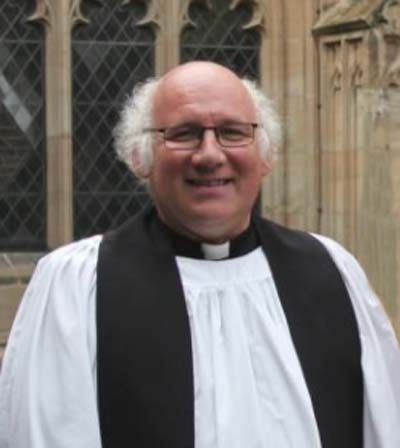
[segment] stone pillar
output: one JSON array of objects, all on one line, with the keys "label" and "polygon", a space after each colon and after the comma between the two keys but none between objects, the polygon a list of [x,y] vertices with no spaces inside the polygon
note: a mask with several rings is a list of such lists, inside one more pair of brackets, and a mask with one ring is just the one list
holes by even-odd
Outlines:
[{"label": "stone pillar", "polygon": [[37,0],[37,9],[29,20],[40,20],[45,24],[46,68],[45,76],[46,84],[46,125],[47,147],[47,240],[49,248],[53,248],[71,241],[73,229],[72,178],[72,117],[71,78],[71,28],[73,24],[82,19],[80,8],[80,0]]},{"label": "stone pillar", "polygon": [[310,229],[315,229],[317,225],[317,182],[318,168],[316,160],[316,109],[317,103],[315,70],[316,58],[314,43],[310,30],[316,18],[314,3],[307,0],[300,0],[294,9],[291,0],[271,0],[266,2],[265,27],[262,51],[262,77],[266,92],[274,99],[283,121],[283,140],[278,152],[272,172],[265,182],[263,190],[263,210],[265,215],[291,226]]},{"label": "stone pillar", "polygon": [[[285,48],[284,10],[282,1],[278,0],[273,0],[269,2],[263,2],[264,12],[262,41],[260,53],[261,79],[261,86],[266,94],[274,101],[276,109],[282,118],[285,116],[285,94],[286,72],[284,52]],[[287,157],[286,152],[285,139],[283,138],[280,148],[273,148],[274,154],[272,172],[268,175],[263,184],[261,199],[261,206],[262,214],[269,218],[283,223],[287,221],[286,212],[287,195],[286,186],[286,177]]]},{"label": "stone pillar", "polygon": [[146,15],[139,23],[139,25],[149,24],[156,28],[156,49],[155,53],[156,65],[156,76],[160,76],[170,69],[179,64],[180,58],[180,34],[183,26],[190,21],[188,14],[189,7],[192,0],[150,0],[148,4],[148,10]]}]

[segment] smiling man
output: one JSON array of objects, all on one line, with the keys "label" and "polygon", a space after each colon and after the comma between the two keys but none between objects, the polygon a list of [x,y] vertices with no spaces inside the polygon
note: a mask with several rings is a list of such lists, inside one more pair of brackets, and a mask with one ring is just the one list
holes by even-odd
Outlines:
[{"label": "smiling man", "polygon": [[254,136],[259,132],[257,114],[253,102],[246,89],[232,72],[218,68],[219,75],[209,82],[215,67],[195,64],[182,67],[166,75],[159,84],[155,94],[153,113],[155,138],[154,167],[147,173],[158,214],[162,220],[175,230],[191,239],[210,242],[224,242],[235,237],[249,227],[250,213],[257,196],[262,178],[269,170],[269,163],[259,153]]},{"label": "smiling man", "polygon": [[394,448],[400,446],[400,352],[394,333],[357,261],[331,239],[285,228],[251,214],[262,180],[271,169],[272,151],[279,143],[280,123],[267,98],[254,84],[211,62],[193,62],[175,68],[160,79],[149,81],[137,88],[125,106],[115,133],[117,153],[148,186],[154,203],[117,230],[77,242],[54,251],[40,261],[22,302],[10,336],[0,380],[0,448],[265,448]]}]

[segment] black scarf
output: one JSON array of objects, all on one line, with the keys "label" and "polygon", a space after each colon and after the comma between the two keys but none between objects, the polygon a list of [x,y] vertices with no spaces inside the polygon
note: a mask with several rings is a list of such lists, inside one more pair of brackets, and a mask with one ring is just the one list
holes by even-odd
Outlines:
[{"label": "black scarf", "polygon": [[[99,411],[103,448],[126,448],[130,446],[145,448],[194,448],[194,404],[193,371],[190,330],[183,292],[168,231],[158,227],[153,209],[147,209],[117,230],[106,235],[100,246],[97,273],[97,322]],[[361,351],[356,320],[346,288],[336,267],[323,245],[307,233],[290,230],[260,218],[253,218],[256,234],[267,257],[312,400],[323,448],[362,448],[362,375],[360,363]]]}]

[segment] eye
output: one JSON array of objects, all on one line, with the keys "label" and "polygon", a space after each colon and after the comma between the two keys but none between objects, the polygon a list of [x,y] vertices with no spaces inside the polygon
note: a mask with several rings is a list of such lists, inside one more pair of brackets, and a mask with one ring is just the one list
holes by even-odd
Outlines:
[{"label": "eye", "polygon": [[173,127],[165,129],[164,135],[166,140],[170,140],[176,142],[187,142],[199,139],[199,129],[195,127],[185,126],[180,126],[178,127]]},{"label": "eye", "polygon": [[221,138],[230,141],[240,141],[247,138],[251,135],[251,131],[248,126],[244,125],[236,124],[238,125],[229,125],[218,127],[218,131]]}]

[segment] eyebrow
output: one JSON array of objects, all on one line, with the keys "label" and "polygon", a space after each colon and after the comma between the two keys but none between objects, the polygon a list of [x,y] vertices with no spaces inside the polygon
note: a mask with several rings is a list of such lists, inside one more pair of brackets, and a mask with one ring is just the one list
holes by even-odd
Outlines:
[{"label": "eyebrow", "polygon": [[[207,126],[196,121],[186,121],[178,124],[159,126],[161,128],[171,128],[192,127],[199,127],[197,128],[207,127]],[[228,125],[243,124],[253,123],[253,121],[243,121],[229,118],[218,121],[212,126],[215,127],[219,127]]]}]

